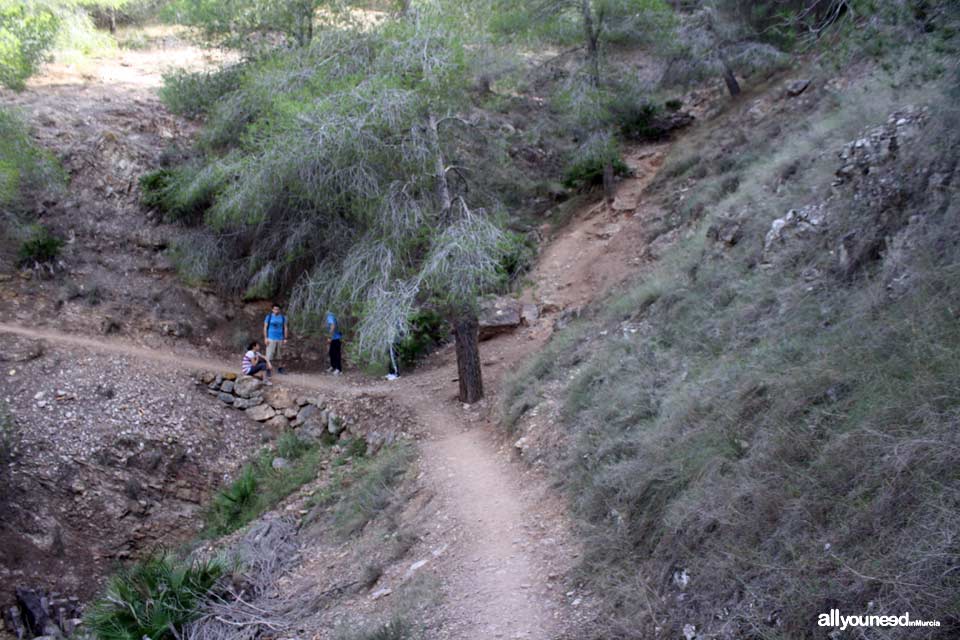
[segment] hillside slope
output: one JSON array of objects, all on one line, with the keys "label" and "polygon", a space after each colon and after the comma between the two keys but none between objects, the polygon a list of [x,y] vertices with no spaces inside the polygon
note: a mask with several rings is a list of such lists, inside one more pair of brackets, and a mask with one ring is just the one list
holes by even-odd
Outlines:
[{"label": "hillside slope", "polygon": [[553,467],[571,499],[588,552],[580,571],[607,603],[593,638],[820,638],[831,630],[817,627],[819,613],[901,615],[941,621],[939,627],[879,629],[871,637],[949,638],[958,634],[960,465],[957,456],[960,389],[957,262],[960,231],[955,175],[958,155],[954,79],[923,81],[908,67],[893,73],[861,64],[838,74],[816,67],[778,79],[709,118],[673,149],[643,200],[665,212],[645,239],[660,249],[661,260],[584,312],[514,377],[503,401],[506,425],[516,431],[527,458]]}]

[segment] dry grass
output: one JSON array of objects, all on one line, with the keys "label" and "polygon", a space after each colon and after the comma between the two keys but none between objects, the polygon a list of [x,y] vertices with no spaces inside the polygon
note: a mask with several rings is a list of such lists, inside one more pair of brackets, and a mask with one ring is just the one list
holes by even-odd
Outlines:
[{"label": "dry grass", "polygon": [[[940,619],[941,628],[885,629],[883,638],[949,638],[960,632],[960,333],[955,313],[960,306],[960,209],[950,190],[930,190],[930,176],[955,172],[959,142],[947,108],[936,111],[922,139],[910,143],[895,164],[855,185],[864,193],[884,179],[896,181],[898,198],[865,202],[848,186],[836,191],[826,232],[809,240],[796,242],[771,269],[757,264],[769,223],[791,208],[826,200],[837,163],[835,152],[866,125],[882,124],[891,111],[911,103],[948,104],[927,86],[905,85],[895,91],[884,81],[866,80],[841,96],[823,95],[814,111],[786,113],[763,126],[734,128],[735,112],[704,128],[669,161],[659,193],[670,202],[677,179],[713,195],[697,215],[684,218],[682,203],[674,198],[675,223],[696,226],[697,235],[673,251],[653,275],[613,296],[580,327],[567,331],[517,378],[505,397],[505,421],[513,426],[538,402],[547,382],[564,385],[563,419],[572,444],[559,473],[587,539],[581,573],[608,605],[594,638],[634,638],[678,636],[687,623],[709,638],[817,638],[816,614],[836,607],[846,614],[876,613]],[[912,277],[907,290],[890,289],[889,260],[878,255],[851,274],[839,273],[832,250],[851,229],[881,229],[892,238],[913,215],[924,217],[912,247],[897,257]],[[718,219],[735,217],[742,225],[742,240],[730,248],[706,239],[706,229]],[[685,587],[673,578],[682,571],[690,578]],[[571,341],[574,330],[593,338]],[[577,360],[577,376],[563,382]]]}]

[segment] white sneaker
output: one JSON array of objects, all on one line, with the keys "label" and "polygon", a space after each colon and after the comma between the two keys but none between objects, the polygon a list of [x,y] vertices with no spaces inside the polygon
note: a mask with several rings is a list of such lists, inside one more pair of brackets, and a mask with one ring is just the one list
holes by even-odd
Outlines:
[{"label": "white sneaker", "polygon": [[391,381],[398,379],[399,377],[398,375],[390,373],[385,376],[385,379]]},{"label": "white sneaker", "polygon": [[327,373],[333,373],[334,371],[335,370],[331,367],[328,367],[326,370]]},{"label": "white sneaker", "polygon": [[340,376],[342,373],[343,372],[339,370],[335,370],[331,373],[335,376]]},{"label": "white sneaker", "polygon": [[272,381],[268,380],[264,383],[266,387],[267,386],[273,386],[273,385]]}]

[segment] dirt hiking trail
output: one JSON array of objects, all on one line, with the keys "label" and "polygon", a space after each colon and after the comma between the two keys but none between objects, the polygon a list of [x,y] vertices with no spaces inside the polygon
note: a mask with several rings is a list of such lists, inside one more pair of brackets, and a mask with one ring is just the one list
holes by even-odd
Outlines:
[{"label": "dirt hiking trail", "polygon": [[[450,348],[441,353],[437,363],[392,382],[372,381],[353,372],[341,378],[296,373],[280,376],[277,384],[341,395],[383,395],[409,408],[420,421],[424,435],[420,443],[422,474],[450,520],[441,526],[458,531],[443,559],[446,619],[452,621],[438,637],[464,639],[511,638],[542,640],[573,636],[588,617],[578,598],[564,592],[558,578],[575,566],[580,550],[565,515],[564,503],[549,486],[548,480],[517,461],[517,452],[497,428],[497,396],[504,379],[546,343],[554,329],[554,314],[583,307],[636,271],[644,246],[644,223],[652,214],[642,207],[642,192],[660,166],[667,147],[661,144],[631,149],[626,159],[634,175],[621,180],[614,202],[588,205],[546,243],[529,278],[534,284],[522,293],[524,299],[542,304],[545,313],[536,323],[480,344],[488,399],[470,408],[456,401],[456,366]],[[187,127],[158,110],[154,93],[161,80],[150,52],[131,54],[76,83],[55,67],[15,101],[34,115],[39,142],[54,147],[60,127],[83,126],[85,134],[75,137],[68,152],[71,158],[96,157],[111,134],[102,132],[99,117],[108,117],[110,130],[152,146],[186,133]],[[94,323],[68,322],[41,305],[36,307],[40,323],[71,327],[77,334],[7,322],[0,323],[0,332],[45,342],[63,352],[85,351],[131,357],[177,371],[236,370],[239,364],[170,348],[151,348],[95,334]],[[123,205],[108,207],[117,212],[84,233],[91,237],[106,230],[115,241],[113,260],[120,260],[123,249],[136,250],[128,240],[130,226],[143,226],[130,216],[135,198],[133,172],[115,187],[96,181],[87,168],[85,178],[70,187],[83,190],[75,199],[81,209],[97,198]],[[147,102],[156,133],[149,138],[138,138],[139,117]],[[74,120],[58,123],[63,112],[76,113]],[[143,151],[140,164],[158,150]]]}]

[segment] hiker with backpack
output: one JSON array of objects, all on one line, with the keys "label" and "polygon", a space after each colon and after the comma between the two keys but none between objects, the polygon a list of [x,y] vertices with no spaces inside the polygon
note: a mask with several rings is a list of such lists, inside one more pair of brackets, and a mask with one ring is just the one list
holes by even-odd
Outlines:
[{"label": "hiker with backpack", "polygon": [[269,363],[277,363],[277,373],[284,373],[284,368],[278,363],[282,357],[281,346],[286,344],[288,340],[288,324],[287,319],[281,312],[280,305],[274,304],[270,313],[265,317],[263,327],[263,336],[266,347],[266,358]]}]

